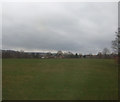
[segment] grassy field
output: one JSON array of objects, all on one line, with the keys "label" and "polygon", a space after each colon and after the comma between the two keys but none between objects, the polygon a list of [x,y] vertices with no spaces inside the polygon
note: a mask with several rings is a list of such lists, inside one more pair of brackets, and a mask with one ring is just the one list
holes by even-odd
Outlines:
[{"label": "grassy field", "polygon": [[116,100],[118,97],[118,71],[117,66],[114,61],[115,60],[105,59],[3,59],[2,65],[3,81],[3,94],[3,100]]}]

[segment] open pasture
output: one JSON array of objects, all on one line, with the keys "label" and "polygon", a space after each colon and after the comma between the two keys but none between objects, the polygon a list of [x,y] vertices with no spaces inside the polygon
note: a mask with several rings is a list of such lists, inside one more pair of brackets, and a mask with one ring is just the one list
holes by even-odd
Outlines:
[{"label": "open pasture", "polygon": [[3,100],[116,100],[118,97],[118,70],[117,65],[114,60],[110,59],[3,59],[2,62],[2,75],[3,73],[2,82],[3,87],[2,90]]}]

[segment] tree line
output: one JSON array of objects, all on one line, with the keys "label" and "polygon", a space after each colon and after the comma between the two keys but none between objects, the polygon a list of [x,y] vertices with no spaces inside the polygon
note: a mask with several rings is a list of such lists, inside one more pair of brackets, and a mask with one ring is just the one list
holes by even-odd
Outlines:
[{"label": "tree line", "polygon": [[27,52],[21,51],[7,50],[2,50],[2,58],[42,58],[40,59],[49,58],[113,58],[117,56],[118,55],[114,53],[110,53],[108,49],[106,47],[102,52],[98,52],[98,54],[94,55],[96,54],[90,54],[92,53],[88,54],[84,54],[78,53],[73,54],[72,52],[67,52],[63,53],[62,51],[58,51],[57,53],[46,52],[48,53],[34,52]]}]

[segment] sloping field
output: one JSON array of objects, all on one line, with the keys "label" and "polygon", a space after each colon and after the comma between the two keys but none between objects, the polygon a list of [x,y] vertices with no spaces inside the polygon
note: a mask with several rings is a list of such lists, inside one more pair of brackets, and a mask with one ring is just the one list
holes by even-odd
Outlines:
[{"label": "sloping field", "polygon": [[3,64],[2,70],[3,72],[3,100],[114,100],[118,98],[118,70],[117,66],[114,61],[115,60],[105,59],[3,59],[2,65]]}]

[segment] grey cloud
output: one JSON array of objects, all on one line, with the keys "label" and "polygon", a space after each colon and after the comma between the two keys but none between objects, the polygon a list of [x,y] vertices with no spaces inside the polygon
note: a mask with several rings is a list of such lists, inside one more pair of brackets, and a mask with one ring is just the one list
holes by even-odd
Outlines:
[{"label": "grey cloud", "polygon": [[115,35],[114,33],[117,29],[117,3],[89,3],[85,2],[87,3],[31,3],[7,3],[3,5],[3,49],[22,49],[35,50],[33,49],[42,50],[56,50],[56,51],[60,50],[77,52],[86,53],[91,53],[89,52],[95,53],[101,50],[105,47],[111,48],[111,41],[114,39]]}]

